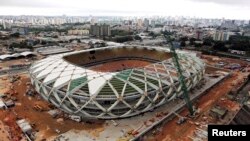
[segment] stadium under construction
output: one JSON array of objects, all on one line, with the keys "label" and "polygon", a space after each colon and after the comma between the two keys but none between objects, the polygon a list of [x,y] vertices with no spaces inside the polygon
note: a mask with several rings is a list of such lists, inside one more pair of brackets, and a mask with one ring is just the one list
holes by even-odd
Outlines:
[{"label": "stadium under construction", "polygon": [[[182,96],[181,85],[178,78],[178,73],[176,69],[169,49],[160,47],[132,46],[111,46],[109,47],[99,48],[52,56],[34,63],[29,70],[32,84],[35,86],[36,91],[40,93],[43,98],[67,113],[81,116],[87,118],[110,119],[130,117],[149,111]],[[178,51],[179,62],[183,72],[184,79],[188,90],[192,89],[202,80],[205,73],[205,65],[203,61],[190,52]]]}]

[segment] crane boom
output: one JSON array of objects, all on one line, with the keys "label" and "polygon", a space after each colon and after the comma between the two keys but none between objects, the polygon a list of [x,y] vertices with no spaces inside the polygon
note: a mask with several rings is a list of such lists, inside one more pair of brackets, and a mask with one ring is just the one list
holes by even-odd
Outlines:
[{"label": "crane boom", "polygon": [[185,101],[190,114],[192,117],[194,114],[194,112],[192,104],[190,100],[190,98],[188,92],[187,87],[185,83],[183,74],[182,70],[180,66],[179,59],[174,47],[172,41],[169,36],[165,36],[165,37],[170,44],[170,48],[173,59],[173,61],[178,73],[178,78],[180,82],[181,86],[181,90],[182,90]]}]

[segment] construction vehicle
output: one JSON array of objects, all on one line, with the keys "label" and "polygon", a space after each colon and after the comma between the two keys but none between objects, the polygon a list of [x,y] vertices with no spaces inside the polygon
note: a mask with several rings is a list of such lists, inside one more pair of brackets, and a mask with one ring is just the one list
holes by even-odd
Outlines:
[{"label": "construction vehicle", "polygon": [[113,120],[111,120],[111,121],[114,126],[118,126],[118,123]]},{"label": "construction vehicle", "polygon": [[179,118],[177,122],[175,122],[179,125],[180,125],[186,122],[187,118],[179,115],[180,114],[178,114],[174,112],[175,115]]},{"label": "construction vehicle", "polygon": [[33,109],[40,112],[43,112],[44,110],[40,105],[36,105],[32,107],[34,108]]},{"label": "construction vehicle", "polygon": [[69,119],[70,119],[77,122],[81,122],[81,117],[79,116],[73,115],[69,115]]},{"label": "construction vehicle", "polygon": [[172,57],[175,66],[177,70],[179,78],[178,76],[178,78],[180,82],[181,86],[181,89],[183,93],[183,96],[185,100],[186,104],[190,114],[190,116],[193,116],[194,114],[194,112],[192,104],[190,100],[186,84],[185,85],[184,77],[182,72],[183,72],[180,65],[178,56],[175,50],[175,48],[173,44],[173,42],[174,40],[170,38],[170,34],[169,33],[165,33],[167,34],[164,34],[164,36],[169,44],[170,44],[170,48],[171,52],[173,59]]},{"label": "construction vehicle", "polygon": [[144,126],[144,124],[142,124],[142,125],[137,128],[138,129],[133,129],[127,132],[128,135],[137,136],[135,135],[139,134],[139,130],[143,128]]}]

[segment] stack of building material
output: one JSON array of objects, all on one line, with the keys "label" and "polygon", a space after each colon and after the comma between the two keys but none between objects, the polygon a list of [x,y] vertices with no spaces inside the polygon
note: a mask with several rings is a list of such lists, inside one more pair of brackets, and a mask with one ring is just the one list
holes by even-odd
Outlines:
[{"label": "stack of building material", "polygon": [[31,134],[32,130],[32,128],[28,121],[24,120],[26,119],[23,119],[19,120],[16,122],[21,129],[23,133],[26,133]]},{"label": "stack of building material", "polygon": [[7,108],[7,107],[2,99],[0,97],[0,109],[4,109]]}]

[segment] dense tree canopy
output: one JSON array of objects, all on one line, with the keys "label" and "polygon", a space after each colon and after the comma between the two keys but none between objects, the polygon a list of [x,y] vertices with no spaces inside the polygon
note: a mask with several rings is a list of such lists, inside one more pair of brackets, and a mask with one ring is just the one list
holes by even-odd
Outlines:
[{"label": "dense tree canopy", "polygon": [[208,46],[212,46],[213,41],[214,42],[212,37],[208,37],[203,40],[203,45]]},{"label": "dense tree canopy", "polygon": [[190,43],[188,44],[193,45],[195,44],[193,43],[197,40],[195,38],[191,38],[189,39]]},{"label": "dense tree canopy", "polygon": [[185,47],[186,45],[185,41],[181,41],[180,45],[181,47]]},{"label": "dense tree canopy", "polygon": [[213,47],[214,50],[227,52],[228,50],[229,49],[225,47],[225,43],[222,41],[216,41]]},{"label": "dense tree canopy", "polygon": [[142,40],[142,38],[138,35],[137,35],[133,38],[136,40]]},{"label": "dense tree canopy", "polygon": [[232,36],[230,37],[228,42],[231,44],[231,49],[246,51],[250,51],[250,37],[244,36],[239,36],[235,35],[237,36]]},{"label": "dense tree canopy", "polygon": [[15,42],[11,44],[10,43],[10,48],[30,48],[31,50],[32,46],[28,45],[27,44],[25,41],[23,41],[19,43],[15,43]]},{"label": "dense tree canopy", "polygon": [[12,34],[9,36],[12,37],[18,38],[20,35],[21,34],[17,32]]},{"label": "dense tree canopy", "polygon": [[118,30],[111,30],[111,36],[122,36],[133,35],[133,32],[132,31]]},{"label": "dense tree canopy", "polygon": [[121,37],[117,37],[113,38],[113,41],[120,43],[121,43],[129,41],[133,41],[133,37],[131,36],[125,36]]}]

